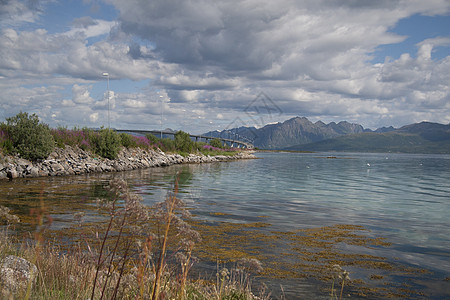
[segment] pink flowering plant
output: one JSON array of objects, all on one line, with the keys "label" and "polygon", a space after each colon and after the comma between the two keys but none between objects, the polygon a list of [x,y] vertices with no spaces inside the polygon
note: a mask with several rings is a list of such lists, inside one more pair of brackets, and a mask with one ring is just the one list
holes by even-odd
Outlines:
[{"label": "pink flowering plant", "polygon": [[66,145],[73,146],[77,145],[81,145],[84,140],[84,144],[87,145],[88,143],[85,131],[76,128],[72,130],[70,130],[66,128],[60,127],[61,128],[53,129],[51,131],[53,136],[58,147],[62,148]]},{"label": "pink flowering plant", "polygon": [[[209,144],[202,142],[193,141],[191,137],[188,133],[181,131],[176,132],[173,138],[159,138],[151,134],[143,136],[138,136],[126,133],[118,133],[111,129],[102,128],[99,130],[95,130],[84,127],[83,129],[78,128],[70,129],[63,127],[59,127],[55,129],[51,129],[45,124],[41,124],[37,116],[24,113],[20,113],[16,117],[7,119],[8,123],[4,123],[0,124],[0,148],[4,154],[11,154],[20,153],[21,157],[33,159],[46,158],[55,146],[61,148],[68,146],[80,148],[106,158],[115,159],[117,156],[121,147],[130,148],[139,148],[147,150],[156,149],[160,149],[165,152],[173,153],[177,153],[185,156],[192,153],[197,153],[205,155],[233,155],[239,150],[230,147],[217,138],[210,140]],[[21,133],[26,131],[26,135]]]}]

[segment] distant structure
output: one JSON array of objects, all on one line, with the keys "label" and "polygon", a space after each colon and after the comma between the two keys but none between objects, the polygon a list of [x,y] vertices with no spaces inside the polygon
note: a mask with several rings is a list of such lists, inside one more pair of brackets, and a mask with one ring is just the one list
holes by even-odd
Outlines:
[{"label": "distant structure", "polygon": [[[253,144],[247,142],[241,141],[234,139],[229,139],[225,138],[215,137],[200,135],[195,135],[189,134],[190,137],[196,141],[205,141],[207,144],[209,140],[218,139],[232,147],[250,149],[254,149]],[[150,130],[125,130],[113,129],[119,133],[127,133],[144,134],[142,135],[148,134],[152,134],[156,136],[162,135],[163,136],[168,136],[175,137],[176,132],[172,131]]]}]

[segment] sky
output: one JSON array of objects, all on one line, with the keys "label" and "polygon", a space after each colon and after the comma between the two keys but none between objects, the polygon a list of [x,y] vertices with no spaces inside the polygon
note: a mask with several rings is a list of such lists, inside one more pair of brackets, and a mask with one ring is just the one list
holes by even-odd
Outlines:
[{"label": "sky", "polygon": [[53,127],[110,127],[120,129],[158,130],[165,127],[195,134],[244,126],[260,127],[269,123],[281,122],[296,116],[305,117],[312,121],[334,122],[347,121],[372,129],[390,125],[397,127],[423,121],[450,124],[450,0],[276,0],[65,0],[0,0],[0,123],[20,112],[36,113],[41,121]]}]

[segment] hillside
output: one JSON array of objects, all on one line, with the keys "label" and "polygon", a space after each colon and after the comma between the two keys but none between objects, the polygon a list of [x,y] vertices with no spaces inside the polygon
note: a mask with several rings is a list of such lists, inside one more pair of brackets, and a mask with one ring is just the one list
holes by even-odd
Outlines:
[{"label": "hillside", "polygon": [[446,125],[436,123],[424,122],[407,125],[397,129],[391,126],[380,128],[374,131],[364,129],[361,125],[342,121],[338,123],[333,122],[326,124],[320,121],[314,123],[303,117],[296,117],[281,123],[270,124],[258,129],[254,127],[246,127],[234,128],[229,130],[209,132],[204,134],[208,136],[237,139],[249,142],[261,149],[280,149],[310,151],[344,151],[367,152],[393,152],[416,153],[450,153],[450,124]]},{"label": "hillside", "polygon": [[419,153],[435,153],[450,154],[450,125],[445,125],[427,122],[408,125],[396,130],[387,132],[368,132],[343,136],[312,143],[287,147],[286,150],[313,151],[325,151],[384,152]]},{"label": "hillside", "polygon": [[227,138],[235,138],[250,142],[260,149],[280,149],[291,146],[311,143],[344,135],[364,132],[364,129],[361,125],[349,123],[345,121],[337,123],[333,122],[326,124],[320,121],[313,123],[304,117],[295,117],[282,123],[270,124],[258,129],[253,127],[243,127],[226,130],[220,132],[216,131],[206,133],[203,135]]}]

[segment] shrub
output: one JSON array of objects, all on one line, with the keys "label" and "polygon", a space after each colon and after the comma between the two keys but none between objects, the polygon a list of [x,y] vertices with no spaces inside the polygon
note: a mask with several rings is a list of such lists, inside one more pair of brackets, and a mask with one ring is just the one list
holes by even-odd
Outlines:
[{"label": "shrub", "polygon": [[153,148],[153,144],[151,144],[151,143],[146,136],[133,136],[133,138],[136,144],[136,147],[138,147],[149,150],[147,149]]},{"label": "shrub", "polygon": [[15,116],[6,119],[6,125],[4,126],[7,135],[10,140],[12,145],[9,145],[12,153],[19,153],[23,158],[33,160],[42,159],[48,157],[55,145],[55,142],[48,125],[39,122],[39,118],[36,114],[28,115],[28,113],[21,112]]},{"label": "shrub", "polygon": [[11,141],[8,136],[6,132],[6,126],[5,124],[1,124],[0,129],[0,147],[2,151],[3,154],[11,154],[14,152],[14,148]]},{"label": "shrub", "polygon": [[129,134],[125,133],[121,133],[120,135],[122,147],[123,146],[127,148],[134,148],[138,147],[143,149],[147,149],[153,148],[153,144],[149,140],[147,136],[136,136]]},{"label": "shrub", "polygon": [[82,130],[75,128],[72,130],[70,130],[64,127],[60,127],[56,129],[52,129],[51,132],[54,138],[57,147],[63,148],[66,146],[64,145],[74,146],[82,144],[86,139],[85,132]]},{"label": "shrub", "polygon": [[132,148],[137,147],[137,145],[136,141],[132,135],[125,133],[121,133],[120,135],[121,145],[127,148]]},{"label": "shrub", "polygon": [[208,143],[213,147],[218,148],[222,148],[223,146],[221,140],[217,138],[216,138],[212,140]]},{"label": "shrub", "polygon": [[99,136],[98,132],[93,131],[93,130],[86,127],[85,127],[81,130],[83,133],[83,137],[84,137],[80,143],[79,147],[84,150],[86,151],[90,151],[96,153],[96,146],[98,142]]},{"label": "shrub", "polygon": [[204,142],[195,142],[195,147],[197,151],[201,151],[205,145],[208,145]]},{"label": "shrub", "polygon": [[105,158],[112,159],[116,158],[120,149],[121,143],[120,135],[115,132],[114,130],[110,129],[101,129],[98,134],[97,139],[95,142],[95,153]]},{"label": "shrub", "polygon": [[172,152],[176,151],[175,143],[174,140],[173,140],[169,138],[164,138],[159,142],[161,150],[167,152]]},{"label": "shrub", "polygon": [[183,152],[190,153],[192,152],[194,147],[194,143],[191,139],[189,134],[185,132],[181,131],[179,131],[175,133],[175,141],[174,139],[176,151],[177,150]]},{"label": "shrub", "polygon": [[155,144],[156,144],[160,141],[159,140],[155,135],[151,134],[147,134],[146,137],[150,143]]}]

